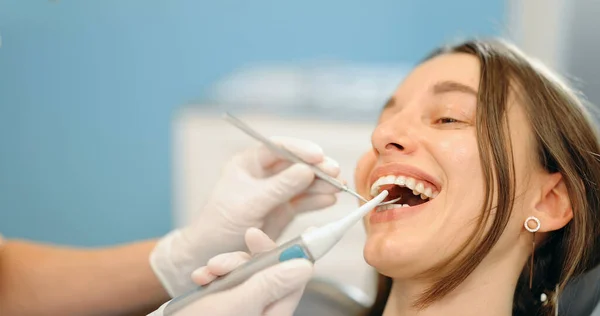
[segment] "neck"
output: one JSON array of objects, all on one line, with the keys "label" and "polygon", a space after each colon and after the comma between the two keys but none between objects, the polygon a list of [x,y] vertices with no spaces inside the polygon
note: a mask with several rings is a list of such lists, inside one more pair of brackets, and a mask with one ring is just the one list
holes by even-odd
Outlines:
[{"label": "neck", "polygon": [[513,297],[518,277],[521,271],[516,268],[509,272],[511,266],[516,267],[508,262],[508,257],[492,264],[483,262],[459,286],[447,295],[424,308],[420,309],[413,306],[416,299],[432,285],[432,281],[418,281],[395,278],[389,298],[383,314],[385,316],[411,316],[454,315],[469,316],[473,315],[508,316],[512,314]]}]

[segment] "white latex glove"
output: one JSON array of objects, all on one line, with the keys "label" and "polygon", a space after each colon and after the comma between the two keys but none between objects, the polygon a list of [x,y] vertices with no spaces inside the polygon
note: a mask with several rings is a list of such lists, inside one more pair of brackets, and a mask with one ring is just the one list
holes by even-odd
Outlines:
[{"label": "white latex glove", "polygon": [[[161,239],[151,255],[150,262],[156,274],[171,297],[180,295],[195,287],[189,276],[195,268],[206,265],[208,259],[220,253],[245,250],[244,233],[251,226],[264,230],[273,240],[277,238],[297,213],[320,209],[333,205],[336,201],[337,189],[320,179],[316,179],[311,169],[301,164],[292,164],[267,149],[263,144],[237,155],[228,163],[207,204],[190,226],[174,231]],[[304,160],[316,165],[334,178],[339,175],[339,165],[331,159],[324,156],[322,149],[317,145],[308,141],[290,138],[271,138],[299,156]]]},{"label": "white latex glove", "polygon": [[[199,315],[232,316],[242,315],[249,316],[292,316],[300,300],[305,287],[313,274],[313,264],[303,259],[294,259],[279,264],[259,272],[240,285],[232,289],[210,295],[191,304],[178,312],[173,316],[195,316]],[[232,252],[215,256],[209,260],[207,266],[202,267],[192,273],[192,277],[198,285],[207,285],[217,277],[229,273],[250,259],[251,255],[244,252]],[[273,249],[277,246],[268,236],[258,229],[250,228],[246,234],[246,241],[252,255]],[[160,316],[166,304],[150,315],[154,316]]]}]

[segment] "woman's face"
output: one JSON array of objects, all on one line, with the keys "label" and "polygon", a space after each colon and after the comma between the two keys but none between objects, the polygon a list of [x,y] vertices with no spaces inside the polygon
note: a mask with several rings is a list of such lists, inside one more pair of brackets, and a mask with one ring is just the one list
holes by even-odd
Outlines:
[{"label": "woman's face", "polygon": [[[391,196],[402,195],[401,205],[374,210],[364,218],[368,239],[364,251],[365,259],[381,273],[393,277],[411,276],[427,270],[456,252],[474,230],[483,205],[485,189],[476,136],[475,123],[480,66],[476,57],[465,54],[445,54],[432,59],[420,65],[406,78],[385,107],[372,136],[372,151],[365,154],[357,165],[356,184],[360,193],[367,197],[376,196],[382,189],[391,189]],[[517,247],[527,212],[532,206],[534,194],[525,189],[535,176],[544,172],[535,162],[532,135],[521,105],[509,98],[508,117],[512,141],[517,185],[515,207],[509,224],[500,240],[488,256],[503,256]]]}]

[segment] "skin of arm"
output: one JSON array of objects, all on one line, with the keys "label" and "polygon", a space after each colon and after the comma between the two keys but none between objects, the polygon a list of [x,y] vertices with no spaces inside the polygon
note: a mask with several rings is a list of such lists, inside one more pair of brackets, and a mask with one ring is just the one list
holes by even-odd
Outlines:
[{"label": "skin of arm", "polygon": [[81,249],[39,244],[15,240],[6,240],[0,247],[0,315],[7,316],[17,315],[21,316],[34,315],[145,315],[156,309],[170,298],[155,275],[149,263],[149,256],[157,241],[146,241],[115,247],[99,249]]}]

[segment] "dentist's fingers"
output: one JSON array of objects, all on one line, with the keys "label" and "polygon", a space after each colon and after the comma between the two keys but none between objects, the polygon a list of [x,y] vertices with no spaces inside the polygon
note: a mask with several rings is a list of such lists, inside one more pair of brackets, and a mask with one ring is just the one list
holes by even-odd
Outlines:
[{"label": "dentist's fingers", "polygon": [[307,233],[316,229],[318,227],[314,226],[311,226],[307,228],[303,231],[303,235],[305,233]]},{"label": "dentist's fingers", "polygon": [[[311,164],[320,163],[324,157],[322,148],[313,142],[306,140],[288,137],[271,137],[270,140],[292,152],[298,156],[303,160]],[[271,166],[277,162],[285,159],[278,154],[274,152],[264,145],[257,147],[255,152],[258,163],[264,168]]]},{"label": "dentist's fingers", "polygon": [[244,252],[233,252],[231,253],[226,253],[215,256],[208,261],[207,265],[199,268],[192,272],[191,278],[197,285],[205,285],[213,281],[218,277],[226,274],[232,271],[250,259],[250,255]]},{"label": "dentist's fingers", "polygon": [[203,286],[208,284],[215,280],[218,276],[210,272],[210,271],[207,266],[203,266],[193,271],[191,277],[194,283],[198,285]]},{"label": "dentist's fingers", "polygon": [[275,303],[270,305],[264,312],[263,316],[275,316],[288,315],[292,316],[297,307],[305,289],[305,286],[302,286],[301,288],[282,298]]},{"label": "dentist's fingers", "polygon": [[[291,294],[305,287],[313,273],[313,266],[308,260],[302,259],[292,259],[268,268],[254,275],[243,284],[236,288],[231,290],[232,296],[236,296],[243,297],[252,308],[260,311],[260,315],[265,315],[263,311],[266,307]],[[279,314],[277,315],[291,315],[292,309],[289,313]]]},{"label": "dentist's fingers", "polygon": [[[305,284],[304,286],[279,300],[276,304],[272,304],[264,311],[264,316],[270,316],[291,315],[295,311],[305,289]],[[316,229],[315,225],[303,230],[303,233],[306,233]]]},{"label": "dentist's fingers", "polygon": [[309,167],[303,164],[295,164],[277,174],[265,179],[263,179],[261,187],[264,194],[261,194],[262,204],[270,206],[268,209],[272,209],[279,205],[283,202],[288,201],[300,194],[303,194],[306,190],[314,181],[314,173]]},{"label": "dentist's fingers", "polygon": [[315,165],[315,166],[329,175],[335,178],[336,177],[340,174],[340,167],[339,163],[330,157],[326,156],[325,156],[322,162],[319,163]]},{"label": "dentist's fingers", "polygon": [[[313,165],[318,168],[330,176],[335,178],[339,176],[340,172],[341,172],[339,164],[335,160],[327,156],[320,162]],[[265,176],[271,176],[280,172],[284,170],[294,163],[289,161],[282,158],[283,159],[275,163],[271,166],[265,170]]]},{"label": "dentist's fingers", "polygon": [[267,236],[264,232],[259,229],[255,228],[250,228],[246,231],[245,238],[246,244],[248,248],[253,255],[271,250],[277,247],[277,244]]},{"label": "dentist's fingers", "polygon": [[239,251],[240,252],[236,252],[221,254],[216,256],[210,259],[207,263],[207,267],[210,273],[219,276],[225,275],[238,267],[249,260],[252,257],[247,253]]},{"label": "dentist's fingers", "polygon": [[[305,194],[333,194],[342,191],[333,185],[325,181],[320,179],[315,179],[310,186],[306,189]],[[345,185],[345,181],[338,179],[340,183],[344,183]]]},{"label": "dentist's fingers", "polygon": [[337,201],[337,197],[332,194],[307,194],[295,199],[291,202],[294,210],[297,214],[304,212],[322,209],[334,205]]},{"label": "dentist's fingers", "polygon": [[[199,285],[205,285],[213,281],[218,277],[229,273],[245,263],[252,258],[248,253],[242,252],[233,252],[218,255],[210,259],[206,265],[195,270],[192,274],[192,280]],[[251,228],[247,230],[245,237],[246,243],[252,254],[255,254],[271,250],[277,247],[277,244],[273,241],[263,232],[256,228]]]}]

